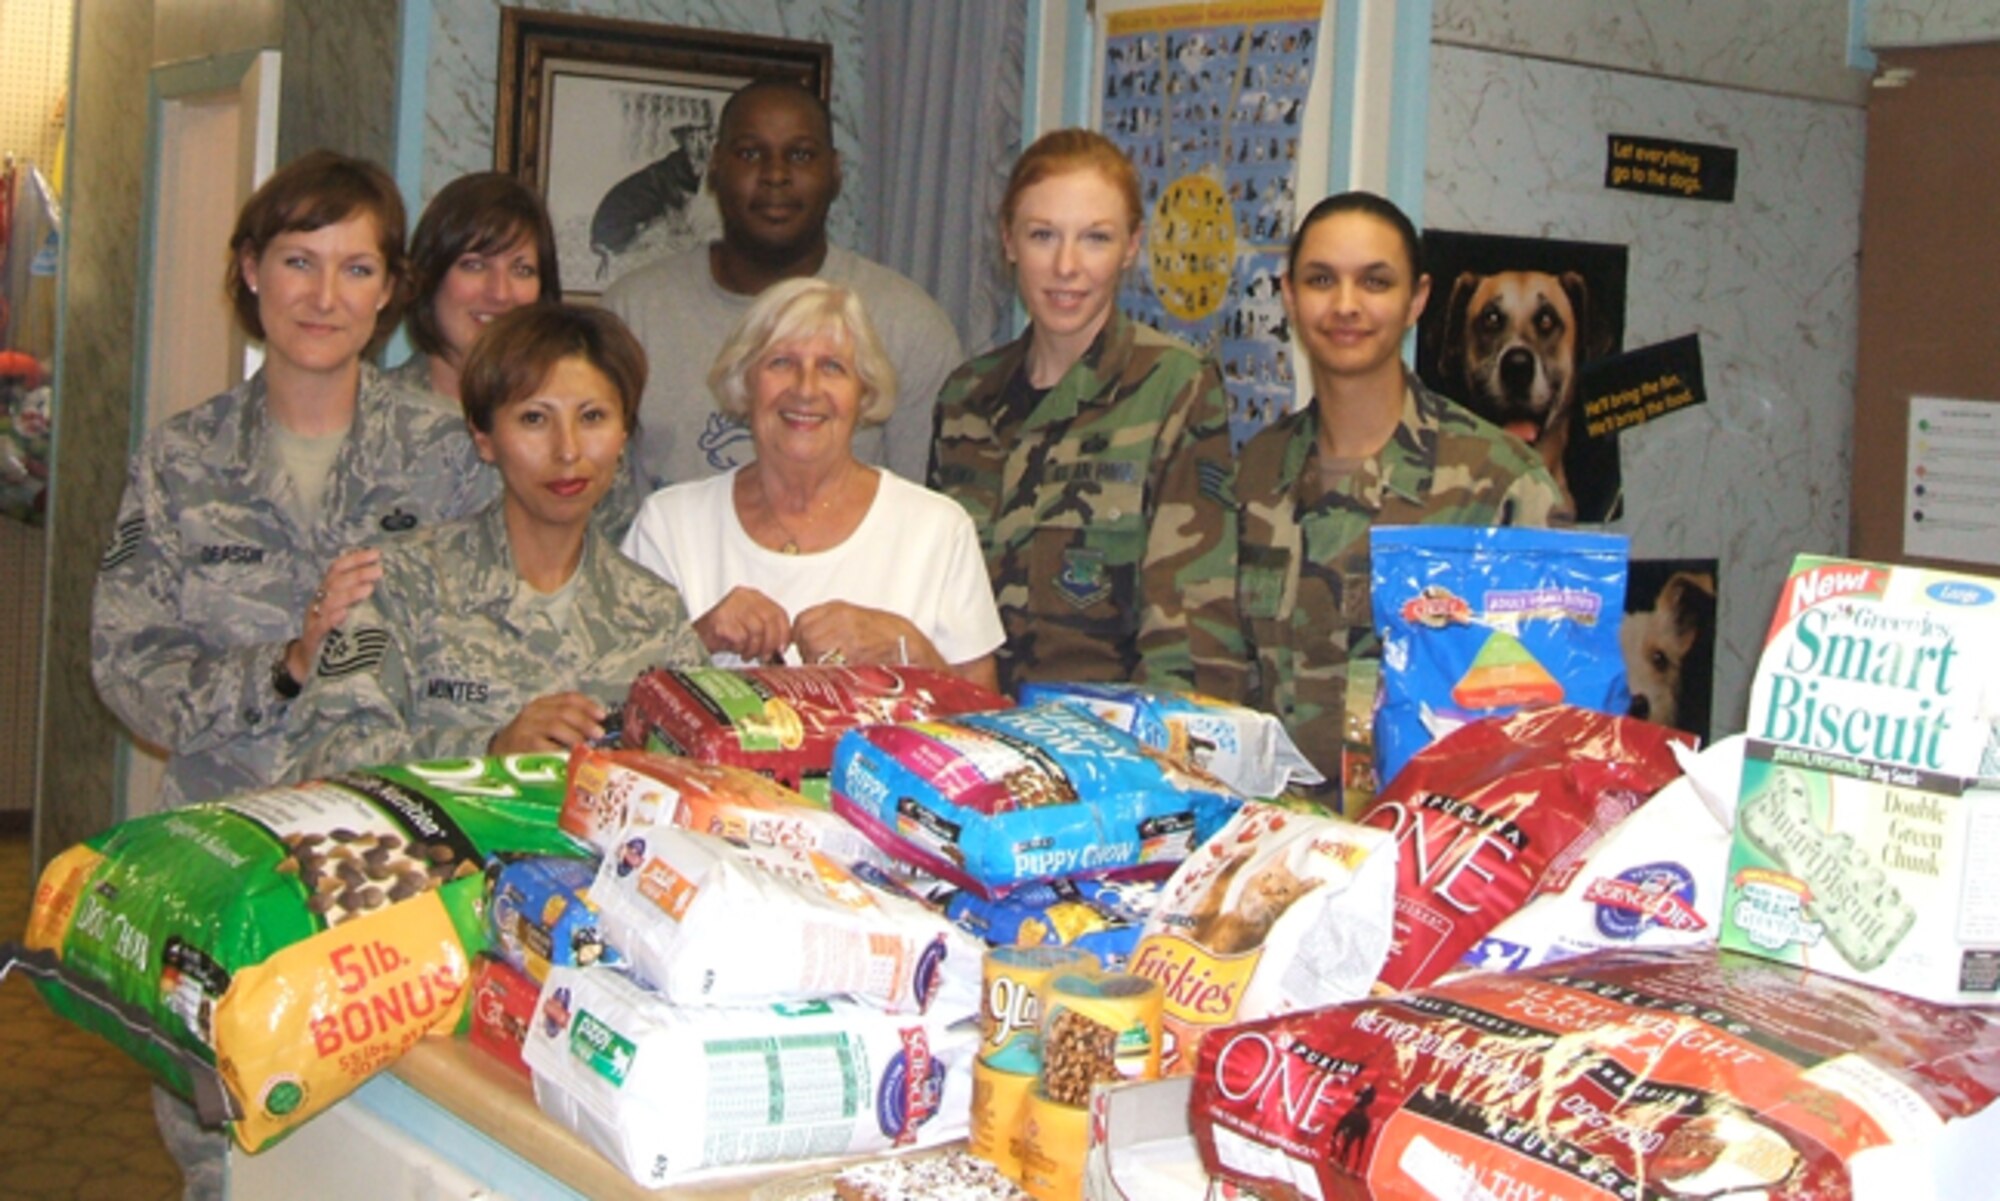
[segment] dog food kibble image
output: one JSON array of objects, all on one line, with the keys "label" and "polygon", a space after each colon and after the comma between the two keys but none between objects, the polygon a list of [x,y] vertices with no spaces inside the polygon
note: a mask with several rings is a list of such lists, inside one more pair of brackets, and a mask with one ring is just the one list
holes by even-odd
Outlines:
[{"label": "dog food kibble image", "polygon": [[450,846],[408,841],[394,833],[358,833],[344,827],[321,833],[291,833],[282,840],[290,853],[274,867],[278,873],[296,875],[308,894],[307,907],[333,925],[431,889],[440,883],[479,871],[476,861],[458,859]]}]

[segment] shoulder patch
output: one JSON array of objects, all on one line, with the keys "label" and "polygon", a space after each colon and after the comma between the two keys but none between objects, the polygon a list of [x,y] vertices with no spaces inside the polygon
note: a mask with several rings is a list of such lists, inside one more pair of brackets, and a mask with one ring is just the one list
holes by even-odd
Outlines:
[{"label": "shoulder patch", "polygon": [[328,634],[321,650],[316,674],[323,679],[334,679],[375,668],[384,660],[390,640],[388,632],[380,627],[366,627],[351,633],[337,629]]},{"label": "shoulder patch", "polygon": [[110,570],[129,560],[136,552],[145,537],[147,529],[146,519],[142,515],[133,517],[118,525],[111,540],[100,561],[100,570]]}]

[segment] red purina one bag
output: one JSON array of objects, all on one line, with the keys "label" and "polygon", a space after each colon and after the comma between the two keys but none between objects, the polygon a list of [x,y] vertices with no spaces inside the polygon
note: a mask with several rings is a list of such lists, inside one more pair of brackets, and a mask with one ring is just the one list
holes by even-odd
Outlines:
[{"label": "red purina one bag", "polygon": [[1553,706],[1467,724],[1416,754],[1361,817],[1361,823],[1388,830],[1397,837],[1399,862],[1393,942],[1376,991],[1385,992],[1427,985],[1452,969],[1477,940],[1534,896],[1547,880],[1558,889],[1608,830],[1681,773],[1668,744],[1693,738],[1662,726],[1568,706]]},{"label": "red purina one bag", "polygon": [[1421,1201],[1518,1198],[1533,1201],[1819,1201],[1990,1197],[1991,1105],[2000,1086],[2000,1028],[1993,1011],[1934,1005],[1711,948],[1601,952],[1517,974],[1466,974],[1436,988],[1266,1019],[1217,1031],[1203,1041],[1190,1101],[1189,1120],[1209,1172],[1271,1201]]}]

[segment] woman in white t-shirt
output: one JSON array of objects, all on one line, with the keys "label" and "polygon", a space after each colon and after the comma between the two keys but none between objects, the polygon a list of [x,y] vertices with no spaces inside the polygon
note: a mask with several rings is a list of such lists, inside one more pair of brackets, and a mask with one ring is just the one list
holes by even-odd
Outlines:
[{"label": "woman in white t-shirt", "polygon": [[956,502],[854,458],[851,439],[857,426],[885,421],[896,401],[896,375],[855,293],[820,279],[784,280],[761,294],[724,346],[708,376],[720,409],[749,426],[756,459],[726,474],[662,489],[646,502],[624,541],[625,553],[679,588],[706,648],[724,665],[774,661],[920,665],[949,670],[988,687],[998,686],[993,654],[1004,638],[974,527]]}]

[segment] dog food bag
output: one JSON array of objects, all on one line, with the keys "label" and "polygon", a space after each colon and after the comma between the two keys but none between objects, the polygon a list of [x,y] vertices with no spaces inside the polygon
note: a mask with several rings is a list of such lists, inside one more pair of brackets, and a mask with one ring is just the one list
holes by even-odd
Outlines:
[{"label": "dog food bag", "polygon": [[977,1004],[981,947],[976,940],[902,891],[885,874],[865,863],[844,866],[821,852],[740,843],[663,824],[626,826],[619,851],[604,860],[590,893],[601,909],[603,934],[640,975],[678,1005],[734,1005],[802,1001],[841,994],[901,1012],[924,1011],[937,1002],[972,1014]]},{"label": "dog food bag", "polygon": [[1111,880],[1083,878],[1031,883],[1018,888],[995,900],[967,890],[954,890],[945,902],[945,916],[992,946],[1037,946],[1070,947],[1090,953],[1101,970],[1123,970],[1142,933],[1146,917],[1157,904],[1163,884],[1157,880]]},{"label": "dog food bag", "polygon": [[1383,652],[1373,726],[1375,764],[1379,781],[1386,787],[1416,751],[1451,730],[1480,718],[1502,716],[1527,707],[1557,703],[1622,715],[1630,704],[1619,632],[1624,607],[1629,541],[1624,535],[1535,529],[1423,526],[1375,528],[1370,538],[1372,606]]},{"label": "dog food bag", "polygon": [[875,1008],[835,999],[743,1008],[685,1007],[646,989],[616,968],[556,968],[545,983],[524,1051],[540,1108],[597,1148],[641,1185],[656,1188],[730,1174],[757,1165],[798,1162],[937,1145],[966,1137],[978,1033],[976,1023],[892,1015]]},{"label": "dog food bag", "polygon": [[569,765],[569,787],[562,814],[562,827],[605,854],[613,850],[623,824],[668,822],[688,829],[741,841],[822,851],[839,862],[873,861],[885,865],[888,858],[852,826],[802,795],[748,769],[653,752],[579,746],[572,752]]},{"label": "dog food bag", "polygon": [[471,988],[470,1019],[466,1037],[472,1045],[525,1078],[531,1073],[520,1055],[539,995],[539,984],[509,964],[489,954],[477,956]]},{"label": "dog food bag", "polygon": [[1553,881],[1565,881],[1604,836],[1681,773],[1670,748],[1692,737],[1643,721],[1557,705],[1464,725],[1420,752],[1363,814],[1361,823],[1391,832],[1398,846],[1394,941],[1377,987],[1387,990],[1421,987],[1444,974],[1489,931]]},{"label": "dog food bag", "polygon": [[837,740],[848,729],[879,723],[906,722],[1009,707],[1009,699],[943,671],[907,666],[791,666],[732,669],[653,670],[636,679],[626,701],[622,736],[626,746],[747,768],[763,774],[825,806],[828,799],[827,775]]},{"label": "dog food bag", "polygon": [[982,896],[995,897],[1029,882],[1114,873],[1163,876],[1226,821],[1243,798],[1204,773],[1191,772],[1129,735],[1068,704],[1048,704],[941,721],[869,727],[846,734],[836,751],[833,808],[893,856]]},{"label": "dog food bag", "polygon": [[126,1050],[169,1088],[193,1098],[207,1123],[229,1120],[238,1143],[255,1151],[333,1103],[433,1029],[453,1030],[463,1017],[473,954],[484,948],[482,870],[498,853],[575,854],[580,849],[555,827],[564,777],[561,756],[535,755],[384,767],[135,818],[62,852],[42,873],[23,947],[0,948],[0,968],[11,960],[31,974],[53,1010]]},{"label": "dog food bag", "polygon": [[599,869],[596,860],[564,857],[529,857],[501,866],[493,879],[487,914],[494,952],[509,965],[539,983],[552,965],[589,965],[596,962],[617,963],[617,953],[605,946],[599,930],[597,908],[590,902],[589,889]]},{"label": "dog food bag", "polygon": [[1248,797],[1272,797],[1284,791],[1292,782],[1318,786],[1325,778],[1297,748],[1276,716],[1198,694],[1148,688],[1128,684],[1027,682],[1018,695],[1022,705],[1062,702],[1075,704],[1182,763],[1208,772]]},{"label": "dog food bag", "polygon": [[1742,764],[1743,737],[1737,735],[1699,754],[1674,743],[1671,747],[1685,772],[1616,826],[1584,856],[1544,875],[1536,896],[1479,940],[1458,965],[1463,969],[1516,971],[1601,949],[1713,944],[1717,940],[1735,804],[1734,789]]},{"label": "dog food bag", "polygon": [[1991,1011],[1951,1010],[1710,948],[1602,952],[1514,975],[1476,974],[1425,990],[1251,1022],[1213,1035],[1204,1043],[1190,1101],[1190,1124],[1209,1170],[1274,1201],[1542,1198],[1572,1201],[1735,1199],[1773,1201],[1972,1201],[1993,1196],[1990,1149],[2000,1113],[1989,1109],[2000,1087],[2000,1030]]},{"label": "dog food bag", "polygon": [[1365,996],[1376,979],[1390,946],[1397,871],[1396,849],[1390,834],[1333,817],[1309,815],[1251,801],[1175,871],[1148,923],[1128,970],[1162,983],[1164,1006],[1163,1070],[1172,1075],[1192,1070],[1196,1048],[1214,1030],[1233,1021]]}]

